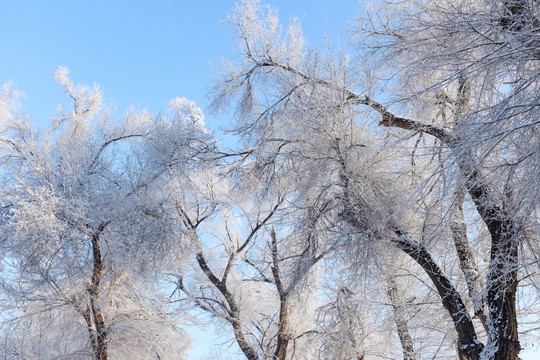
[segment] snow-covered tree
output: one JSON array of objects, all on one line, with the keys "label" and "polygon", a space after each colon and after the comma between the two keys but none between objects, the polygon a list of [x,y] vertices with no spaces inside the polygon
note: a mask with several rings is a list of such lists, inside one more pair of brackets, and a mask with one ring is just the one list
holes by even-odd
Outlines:
[{"label": "snow-covered tree", "polygon": [[292,350],[295,358],[309,358],[312,353],[308,351],[307,341],[314,328],[315,304],[314,299],[316,266],[326,253],[319,248],[313,231],[287,228],[285,224],[287,211],[284,198],[281,194],[266,198],[241,191],[232,190],[220,205],[226,207],[226,211],[220,211],[219,222],[204,224],[198,221],[194,211],[182,207],[181,212],[184,216],[186,229],[191,231],[197,244],[196,260],[191,270],[179,277],[178,284],[180,299],[189,301],[221,323],[221,327],[231,330],[238,346],[247,359],[288,359]]},{"label": "snow-covered tree", "polygon": [[539,275],[538,211],[540,167],[539,104],[540,6],[533,0],[419,0],[375,2],[349,26],[350,43],[337,52],[330,43],[325,50],[307,47],[298,19],[283,28],[274,9],[255,0],[245,0],[235,8],[228,20],[236,28],[236,58],[220,67],[212,92],[214,109],[235,116],[233,131],[241,145],[230,151],[219,149],[204,123],[203,112],[187,99],[173,99],[164,115],[130,109],[119,122],[103,101],[99,88],[74,85],[63,67],[55,75],[73,104],[66,111],[61,105],[48,128],[36,128],[19,108],[16,91],[8,83],[0,91],[0,355],[5,359],[183,359],[189,341],[179,325],[185,303],[192,304],[190,315],[208,314],[250,360],[425,358],[475,360],[517,360],[524,340],[538,335]]},{"label": "snow-covered tree", "polygon": [[[414,275],[439,297],[439,309],[453,325],[454,331],[439,341],[454,343],[462,359],[517,359],[520,350],[519,335],[518,280],[535,260],[535,212],[538,206],[538,56],[538,4],[528,1],[462,1],[454,2],[411,1],[384,4],[357,21],[354,30],[357,53],[350,57],[305,48],[299,25],[294,20],[283,33],[275,11],[255,1],[247,1],[238,6],[229,19],[237,29],[238,61],[224,65],[214,90],[216,108],[235,106],[238,120],[235,131],[244,137],[246,148],[236,174],[262,179],[262,188],[290,190],[288,201],[296,207],[298,216],[316,204],[324,204],[326,218],[332,219],[325,235],[332,237],[358,262],[378,261],[390,246],[410,256],[417,270]],[[525,309],[530,317],[538,313],[532,309]],[[437,318],[429,314],[424,325]]]},{"label": "snow-covered tree", "polygon": [[2,161],[0,193],[2,208],[0,235],[2,254],[2,355],[7,359],[85,358],[99,360],[127,358],[148,359],[183,359],[189,341],[176,322],[177,318],[168,302],[160,269],[178,266],[189,244],[176,224],[180,221],[175,210],[174,195],[182,189],[182,174],[205,166],[205,156],[213,146],[212,136],[205,127],[201,111],[187,99],[172,99],[167,115],[155,116],[145,111],[128,111],[121,122],[115,120],[113,112],[103,104],[100,89],[72,84],[66,68],[59,68],[55,76],[73,102],[71,110],[60,108],[51,125],[43,130],[34,128],[26,115],[16,113],[8,101],[2,102]]}]

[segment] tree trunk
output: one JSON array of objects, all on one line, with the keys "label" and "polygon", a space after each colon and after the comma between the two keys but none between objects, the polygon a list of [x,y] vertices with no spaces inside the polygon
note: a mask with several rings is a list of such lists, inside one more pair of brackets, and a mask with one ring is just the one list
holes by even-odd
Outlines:
[{"label": "tree trunk", "polygon": [[260,360],[257,354],[253,348],[247,340],[243,331],[241,323],[239,319],[239,312],[231,312],[231,316],[227,319],[231,325],[232,325],[236,340],[241,350],[248,360]]},{"label": "tree trunk", "polygon": [[391,304],[393,310],[394,318],[396,323],[398,335],[402,346],[403,352],[404,360],[415,360],[415,354],[413,345],[413,341],[408,329],[408,325],[405,319],[403,306],[398,294],[397,284],[394,277],[388,277],[388,289],[387,294]]},{"label": "tree trunk", "polygon": [[289,343],[289,337],[287,331],[287,327],[288,309],[285,301],[283,299],[280,306],[279,324],[276,349],[274,355],[274,359],[279,360],[284,360],[286,359],[288,343]]},{"label": "tree trunk", "polygon": [[469,292],[469,295],[473,301],[474,313],[478,317],[487,333],[488,329],[486,318],[484,313],[485,303],[485,298],[480,281],[479,271],[467,238],[467,229],[463,213],[463,204],[465,196],[464,192],[458,189],[456,193],[454,210],[451,218],[450,227],[452,236],[460,264],[460,268],[465,278]]},{"label": "tree trunk", "polygon": [[215,287],[224,297],[229,307],[228,313],[226,320],[231,324],[238,345],[248,360],[258,360],[259,358],[256,352],[246,338],[242,328],[242,324],[240,320],[240,312],[233,296],[228,289],[226,283],[222,282],[212,271],[209,267],[203,253],[201,248],[196,254],[196,258],[200,268]]},{"label": "tree trunk", "polygon": [[[466,183],[467,188],[479,213],[487,227],[491,237],[491,245],[490,264],[487,277],[487,302],[490,313],[490,320],[488,338],[485,360],[517,360],[521,347],[519,341],[516,311],[516,298],[519,256],[518,252],[519,238],[519,226],[508,210],[509,205],[496,200],[492,195],[492,191],[484,183],[484,178],[478,169],[473,164],[471,155],[467,154],[467,158],[460,162],[460,169],[468,175]],[[506,198],[509,204],[511,199]]]},{"label": "tree trunk", "polygon": [[464,359],[473,360],[478,360],[483,349],[482,343],[478,340],[475,329],[468,312],[459,294],[452,284],[435,262],[427,250],[421,245],[409,239],[403,231],[395,230],[399,237],[391,240],[397,248],[403,251],[416,261],[424,270],[430,278],[435,286],[441,298],[443,305],[450,315],[452,319],[458,338],[460,356]]},{"label": "tree trunk", "polygon": [[491,259],[487,282],[487,300],[490,312],[490,326],[488,338],[488,347],[497,350],[493,356],[485,359],[502,360],[517,360],[521,348],[518,336],[518,331],[516,311],[516,294],[518,282],[517,280],[518,246],[515,240],[510,234],[497,234],[492,236]]},{"label": "tree trunk", "polygon": [[287,294],[283,286],[280,275],[276,233],[272,228],[271,235],[271,248],[273,263],[271,268],[277,290],[279,295],[280,301],[279,323],[277,337],[277,342],[274,357],[275,360],[286,360],[287,350],[289,340],[289,335],[287,331],[288,321],[288,310],[287,301],[288,303]]},{"label": "tree trunk", "polygon": [[[89,304],[84,315],[89,331],[94,360],[108,360],[108,336],[103,313],[99,305],[100,287],[100,282],[103,271],[103,261],[101,253],[100,244],[99,233],[92,236],[93,266],[93,271],[91,281],[87,286],[87,290],[89,295]],[[99,232],[104,229],[105,225],[101,225]]]}]

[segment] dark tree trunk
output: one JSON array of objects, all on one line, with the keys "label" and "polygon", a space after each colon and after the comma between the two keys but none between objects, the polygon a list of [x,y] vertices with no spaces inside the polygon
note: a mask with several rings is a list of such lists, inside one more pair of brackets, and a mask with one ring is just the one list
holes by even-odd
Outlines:
[{"label": "dark tree trunk", "polygon": [[280,300],[280,306],[279,319],[276,348],[274,354],[274,359],[279,360],[286,360],[287,350],[289,339],[289,335],[287,331],[288,321],[288,317],[287,294],[282,284],[280,275],[276,233],[272,229],[271,234],[271,245],[273,264],[271,269]]},{"label": "dark tree trunk", "polygon": [[497,350],[493,357],[489,358],[495,360],[517,360],[521,348],[518,336],[518,329],[516,311],[516,294],[518,282],[517,280],[518,246],[514,238],[508,234],[497,234],[492,236],[491,261],[487,281],[487,301],[490,312],[490,329],[488,337],[488,344]]},{"label": "dark tree trunk", "polygon": [[[92,236],[93,269],[91,281],[87,286],[87,291],[89,295],[89,303],[86,309],[84,316],[89,332],[94,360],[108,360],[108,336],[103,313],[99,305],[100,287],[100,283],[104,268],[100,245],[99,233]],[[103,231],[106,225],[101,225],[99,232]]]},{"label": "dark tree trunk", "polygon": [[[518,247],[520,238],[518,225],[508,209],[509,206],[493,198],[491,190],[484,183],[484,178],[478,169],[471,168],[473,163],[469,161],[462,161],[460,165],[464,174],[468,174],[466,185],[478,212],[486,225],[491,237],[491,245],[490,264],[487,277],[487,302],[490,313],[490,319],[487,348],[496,350],[487,360],[517,360],[521,348],[519,340],[516,310],[516,294],[518,282],[518,266],[519,260]],[[507,199],[509,204],[512,199]]]},{"label": "dark tree trunk", "polygon": [[229,307],[226,319],[231,325],[238,345],[248,360],[258,360],[259,358],[256,352],[250,344],[245,336],[240,319],[240,312],[233,296],[228,289],[225,283],[220,280],[212,271],[209,267],[201,249],[196,255],[196,258],[200,268],[211,282],[224,297]]},{"label": "dark tree trunk", "polygon": [[452,284],[435,262],[425,247],[409,239],[403,231],[395,231],[400,236],[396,239],[391,239],[395,246],[403,251],[416,261],[424,270],[431,279],[437,290],[445,308],[451,316],[458,338],[460,356],[464,359],[473,360],[478,360],[483,349],[482,343],[478,340],[475,329],[468,312],[459,294]]}]

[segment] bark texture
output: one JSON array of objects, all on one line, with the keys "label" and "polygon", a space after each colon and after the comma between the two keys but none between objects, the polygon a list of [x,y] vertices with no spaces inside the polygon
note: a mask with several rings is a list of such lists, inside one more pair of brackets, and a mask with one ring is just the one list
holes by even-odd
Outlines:
[{"label": "bark texture", "polygon": [[280,275],[276,233],[272,229],[271,236],[271,245],[273,265],[271,270],[273,275],[275,284],[279,295],[280,303],[279,319],[276,348],[274,354],[274,359],[279,360],[286,360],[287,353],[287,349],[290,337],[288,333],[288,299],[287,294],[283,286]]},{"label": "bark texture", "polygon": [[413,344],[413,341],[409,331],[407,322],[404,315],[405,313],[402,302],[399,296],[397,285],[394,277],[390,277],[388,280],[388,289],[387,294],[391,304],[397,328],[398,334],[403,351],[404,360],[416,360]]},{"label": "bark texture", "polygon": [[209,267],[201,249],[196,255],[196,258],[200,268],[204,272],[207,277],[223,296],[228,306],[226,319],[231,325],[237,342],[241,350],[248,360],[258,360],[259,358],[255,349],[251,346],[244,333],[240,319],[240,310],[232,294],[228,289],[225,283],[220,280],[212,271]]},{"label": "bark texture", "polygon": [[438,292],[444,306],[453,320],[454,327],[457,333],[459,346],[458,350],[461,357],[470,360],[478,360],[484,347],[477,337],[475,329],[466,307],[462,300],[460,295],[448,278],[435,262],[430,254],[425,247],[409,239],[407,235],[401,231],[396,231],[399,237],[391,240],[395,246],[402,250],[417,262],[424,270],[430,278]]},{"label": "bark texture", "polygon": [[467,238],[467,229],[463,213],[463,203],[465,194],[461,191],[457,191],[456,193],[454,210],[450,224],[452,236],[460,264],[460,268],[465,278],[470,296],[473,302],[475,316],[480,320],[487,333],[488,331],[487,320],[484,312],[485,306],[485,298],[480,280],[479,271]]},{"label": "bark texture", "polygon": [[88,329],[90,337],[94,360],[109,360],[108,345],[108,335],[104,315],[99,304],[101,278],[104,270],[101,250],[99,233],[104,229],[105,225],[102,225],[98,233],[92,236],[93,271],[91,281],[87,286],[87,291],[89,295],[89,303],[86,309],[84,316]]}]

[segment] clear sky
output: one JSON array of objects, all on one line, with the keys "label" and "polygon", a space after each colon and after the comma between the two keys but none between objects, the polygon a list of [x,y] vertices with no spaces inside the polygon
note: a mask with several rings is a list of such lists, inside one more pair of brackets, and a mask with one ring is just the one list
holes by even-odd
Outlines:
[{"label": "clear sky", "polygon": [[[185,97],[194,101],[204,110],[209,102],[205,96],[212,77],[212,70],[220,60],[231,56],[232,28],[221,23],[235,5],[235,0],[211,1],[102,1],[57,1],[20,1],[0,0],[0,84],[12,80],[26,95],[22,102],[23,109],[30,114],[36,123],[45,124],[54,112],[57,104],[64,100],[61,89],[52,78],[57,67],[61,65],[70,68],[70,76],[74,82],[89,85],[100,84],[106,100],[114,100],[120,114],[131,105],[136,104],[154,111],[164,111],[169,100],[175,97]],[[348,22],[361,9],[357,0],[318,1],[290,1],[276,0],[269,2],[279,8],[280,14],[286,22],[293,14],[302,20],[306,36],[311,44],[322,43],[323,34],[329,34],[330,38],[337,41]],[[209,126],[214,129],[220,128],[216,120],[208,119]]]},{"label": "clear sky", "polygon": [[[57,104],[65,100],[62,89],[53,79],[53,74],[59,65],[69,67],[72,81],[89,85],[100,84],[106,99],[112,100],[118,105],[119,115],[131,105],[136,104],[154,111],[164,111],[169,100],[175,97],[185,97],[195,101],[204,110],[209,102],[205,95],[211,80],[213,67],[222,58],[231,57],[232,27],[221,24],[235,4],[235,0],[193,1],[180,0],[146,1],[106,1],[102,0],[86,1],[31,0],[24,1],[0,0],[0,84],[12,80],[26,95],[22,100],[22,107],[38,125],[43,126],[54,113]],[[342,32],[361,9],[357,0],[270,0],[269,3],[279,8],[282,20],[287,21],[293,14],[301,19],[309,44],[322,46],[324,33],[335,43],[339,42]],[[197,332],[199,339],[194,345],[193,359],[209,350],[201,333]],[[209,118],[206,123],[215,131],[228,120]],[[535,359],[537,355],[531,355],[523,359]]]}]

